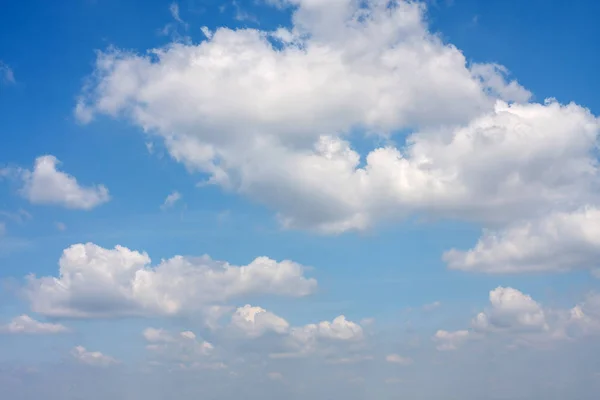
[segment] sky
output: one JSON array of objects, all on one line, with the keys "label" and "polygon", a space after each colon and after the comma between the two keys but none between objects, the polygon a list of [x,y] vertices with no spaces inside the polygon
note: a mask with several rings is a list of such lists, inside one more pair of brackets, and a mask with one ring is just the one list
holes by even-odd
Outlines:
[{"label": "sky", "polygon": [[596,399],[600,389],[600,227],[600,167],[598,160],[600,65],[600,4],[594,1],[356,0],[147,1],[73,0],[59,2],[5,0],[0,17],[0,384],[9,399],[328,399]]}]

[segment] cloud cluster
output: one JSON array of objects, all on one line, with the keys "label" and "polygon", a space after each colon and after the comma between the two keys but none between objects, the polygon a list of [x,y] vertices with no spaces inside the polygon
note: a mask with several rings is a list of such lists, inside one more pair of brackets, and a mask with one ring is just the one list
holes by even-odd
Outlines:
[{"label": "cloud cluster", "polygon": [[489,293],[490,305],[471,320],[471,328],[452,332],[440,330],[432,338],[440,351],[451,350],[456,350],[468,341],[478,339],[498,339],[506,341],[510,347],[522,345],[533,346],[545,345],[559,341],[571,341],[600,334],[600,295],[591,292],[584,301],[569,309],[556,309],[544,307],[530,296],[510,287],[498,287]]},{"label": "cloud cluster", "polygon": [[26,292],[33,311],[45,315],[57,317],[96,317],[158,315],[176,315],[196,311],[215,312],[214,306],[244,295],[279,295],[296,297],[308,295],[316,289],[316,279],[304,277],[304,267],[291,261],[277,261],[264,257],[258,257],[246,266],[235,266],[203,256],[194,258],[177,256],[161,261],[157,266],[151,266],[149,255],[120,246],[110,249],[106,249],[92,243],[73,245],[64,250],[59,262],[59,277],[37,277],[33,275],[28,277]]},{"label": "cloud cluster", "polygon": [[[428,30],[424,5],[420,2],[372,0],[365,2],[346,0],[322,3],[309,0],[277,1],[278,7],[291,7],[291,26],[273,31],[219,28],[213,32],[205,28],[206,40],[197,43],[175,42],[144,55],[113,49],[99,53],[94,74],[83,90],[75,111],[80,120],[87,122],[97,115],[125,118],[160,139],[174,159],[207,176],[208,182],[239,193],[274,209],[282,226],[331,233],[365,229],[382,220],[399,219],[411,213],[425,213],[429,216],[474,221],[485,227],[483,236],[471,251],[451,250],[443,256],[452,269],[489,272],[563,271],[578,268],[591,268],[599,249],[593,228],[600,193],[598,164],[595,155],[600,127],[599,118],[578,104],[560,104],[551,98],[541,103],[530,102],[531,93],[507,76],[509,71],[502,65],[467,63],[463,53]],[[374,140],[373,149],[363,155],[353,143],[358,134]]]}]

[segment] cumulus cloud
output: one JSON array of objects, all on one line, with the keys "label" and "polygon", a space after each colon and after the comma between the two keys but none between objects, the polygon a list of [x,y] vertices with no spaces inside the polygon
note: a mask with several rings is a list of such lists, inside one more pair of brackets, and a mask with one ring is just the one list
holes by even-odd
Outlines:
[{"label": "cumulus cloud", "polygon": [[34,319],[27,315],[22,315],[12,319],[8,324],[0,326],[0,333],[23,334],[52,334],[68,332],[68,328],[61,324],[55,323],[46,323],[34,320]]},{"label": "cumulus cloud", "polygon": [[543,331],[549,329],[545,313],[540,304],[535,301],[528,295],[524,294],[518,290],[508,287],[499,287],[489,292],[489,298],[491,306],[487,311],[479,313],[472,322],[472,326],[475,330],[482,331],[496,331],[501,330],[524,331]]},{"label": "cumulus cloud", "polygon": [[493,338],[506,341],[511,346],[535,346],[546,345],[565,340],[577,340],[588,336],[600,334],[600,296],[596,293],[591,293],[581,302],[569,309],[544,307],[530,296],[516,289],[508,287],[498,287],[489,293],[490,305],[472,319],[470,329],[451,332],[441,330],[437,332],[433,339],[437,344],[438,350],[455,350],[470,339],[489,339]]},{"label": "cumulus cloud", "polygon": [[[323,321],[300,326],[292,326],[283,318],[260,307],[246,305],[237,309],[232,315],[229,328],[234,332],[241,332],[247,339],[255,339],[268,334],[276,335],[269,338],[269,349],[282,349],[282,351],[273,351],[270,356],[274,358],[300,357],[315,353],[330,345],[345,343],[359,343],[366,337],[360,324],[348,320],[342,314],[331,321]],[[362,355],[357,358],[351,355],[340,359],[336,353],[332,362],[338,363],[346,363],[350,361],[357,361]]]},{"label": "cumulus cloud", "polygon": [[576,269],[598,269],[597,261],[600,256],[600,210],[595,207],[586,207],[571,213],[559,212],[549,214],[537,220],[519,222],[499,231],[486,231],[476,245],[468,251],[450,250],[444,254],[444,259],[452,269],[494,273],[565,271]]},{"label": "cumulus cloud", "polygon": [[304,276],[304,266],[287,260],[279,262],[266,257],[258,257],[246,266],[234,266],[225,262],[212,260],[209,256],[193,257],[176,256],[162,261],[154,267],[148,254],[119,246],[110,250],[91,243],[73,245],[64,250],[59,262],[59,277],[48,276],[44,277],[29,276],[25,292],[31,304],[32,310],[45,315],[61,317],[98,317],[148,315],[177,315],[190,312],[214,313],[212,306],[220,306],[226,301],[246,295],[267,294],[297,297],[308,295],[316,289],[317,281]]},{"label": "cumulus cloud", "polygon": [[288,322],[284,319],[260,307],[254,307],[248,304],[237,309],[231,319],[231,323],[232,327],[237,328],[246,335],[250,337],[258,337],[269,331],[280,333],[284,333],[288,332],[290,326]]},{"label": "cumulus cloud", "polygon": [[59,205],[67,208],[89,210],[109,201],[110,198],[108,190],[104,185],[82,186],[78,183],[76,178],[62,171],[58,170],[59,160],[55,157],[51,155],[46,155],[36,158],[33,170],[21,169],[11,169],[12,175],[22,180],[23,186],[20,190],[21,195],[34,204],[44,204]]},{"label": "cumulus cloud", "polygon": [[76,346],[71,352],[72,357],[80,363],[92,366],[103,367],[107,367],[119,363],[117,360],[98,351],[91,352],[87,350],[82,346]]},{"label": "cumulus cloud", "polygon": [[[422,3],[371,1],[366,4],[348,0],[325,4],[307,1],[295,1],[291,28],[274,31],[217,29],[199,44],[172,43],[148,56],[113,50],[99,54],[94,75],[96,82],[86,87],[77,109],[91,115],[102,114],[125,118],[163,138],[170,155],[191,169],[208,175],[208,181],[260,201],[274,210],[285,227],[314,229],[331,233],[366,228],[383,219],[399,218],[415,211],[437,216],[472,220],[493,227],[544,215],[551,211],[571,212],[578,206],[598,202],[597,165],[593,154],[599,129],[598,119],[586,109],[575,104],[562,105],[552,99],[544,103],[526,103],[530,93],[506,77],[506,68],[493,64],[467,64],[462,53],[427,30]],[[357,130],[390,138],[386,146],[377,146],[364,157],[354,149],[349,133]],[[411,131],[404,143],[393,145],[394,131]]]}]

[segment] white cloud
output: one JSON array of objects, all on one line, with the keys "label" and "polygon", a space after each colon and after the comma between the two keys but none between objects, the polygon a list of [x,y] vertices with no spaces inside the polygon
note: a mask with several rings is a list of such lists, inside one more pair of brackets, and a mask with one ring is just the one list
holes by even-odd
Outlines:
[{"label": "white cloud", "polygon": [[211,343],[197,338],[193,332],[189,331],[184,331],[176,333],[169,332],[162,329],[148,328],[143,333],[144,338],[148,343],[146,348],[162,361],[168,361],[182,363],[188,367],[194,365],[204,359],[206,359],[213,353],[214,347]]},{"label": "white cloud", "polygon": [[173,207],[177,201],[178,201],[182,198],[181,194],[177,191],[174,191],[166,197],[161,207],[161,209],[165,209]]},{"label": "white cloud", "polygon": [[[365,335],[361,326],[355,322],[347,320],[342,314],[331,321],[323,321],[300,326],[292,326],[284,319],[260,307],[245,305],[234,312],[231,318],[230,328],[234,332],[242,332],[247,339],[256,339],[269,333],[277,335],[269,339],[270,348],[281,348],[285,351],[274,351],[269,355],[273,358],[299,357],[316,353],[330,345],[345,343],[357,343],[363,341]],[[355,362],[364,359],[364,355],[352,356],[345,355],[340,358],[338,352],[330,363],[342,363]]]},{"label": "white cloud", "polygon": [[12,319],[8,324],[0,326],[0,333],[23,334],[52,334],[68,332],[68,328],[61,324],[55,323],[45,323],[37,321],[27,315],[22,315]]},{"label": "white cloud", "polygon": [[516,289],[508,287],[499,287],[489,292],[490,306],[475,316],[471,322],[471,329],[449,332],[441,330],[437,332],[433,339],[438,345],[438,350],[455,350],[468,340],[473,339],[495,339],[502,340],[508,343],[509,348],[524,346],[547,346],[563,340],[576,340],[587,336],[600,334],[600,295],[591,292],[584,301],[569,309],[555,309],[544,307],[530,296]]},{"label": "white cloud", "polygon": [[[191,169],[209,173],[211,182],[256,199],[276,211],[283,226],[316,229],[328,233],[365,228],[383,219],[400,218],[411,212],[473,220],[492,227],[547,214],[551,210],[569,212],[576,207],[598,201],[597,168],[593,153],[599,129],[598,118],[577,104],[523,103],[530,93],[505,77],[505,69],[499,65],[476,64],[468,66],[462,53],[428,32],[421,3],[401,2],[390,8],[387,1],[371,1],[366,8],[348,0],[326,5],[302,0],[293,14],[293,27],[272,32],[219,28],[200,44],[173,43],[147,57],[120,50],[100,53],[95,72],[96,84],[88,87],[78,108],[93,114],[124,115],[145,130],[163,137],[170,155]],[[357,129],[385,136],[398,131],[414,131],[403,144],[379,146],[362,158],[351,146],[349,132]],[[284,40],[274,47],[271,40]],[[519,100],[510,104],[502,100]]]},{"label": "white cloud", "polygon": [[489,298],[491,306],[487,311],[479,313],[472,322],[472,327],[477,331],[511,331],[515,332],[528,331],[548,331],[549,327],[547,322],[545,313],[540,304],[535,301],[528,295],[524,294],[518,290],[508,287],[499,287],[489,292]]},{"label": "white cloud", "polygon": [[57,230],[61,231],[61,232],[66,230],[67,229],[66,224],[65,224],[62,222],[56,222],[55,225],[57,229]]},{"label": "white cloud", "polygon": [[203,256],[194,258],[177,256],[164,260],[152,267],[149,255],[120,246],[108,250],[91,243],[73,245],[64,250],[59,262],[59,277],[37,277],[29,275],[26,292],[33,311],[46,315],[69,317],[97,317],[135,315],[174,315],[191,312],[211,312],[211,307],[244,295],[265,294],[288,296],[304,296],[313,292],[318,284],[315,279],[304,277],[304,267],[291,261],[285,260],[280,262],[264,257],[259,257],[246,266],[235,266]]},{"label": "white cloud", "polygon": [[253,337],[261,336],[265,333],[270,331],[278,333],[286,333],[289,329],[289,323],[284,319],[260,307],[255,307],[248,305],[238,308],[232,316],[231,321],[232,327],[236,328],[243,332],[246,336]]},{"label": "white cloud", "polygon": [[469,339],[471,335],[469,331],[465,330],[450,331],[442,330],[438,330],[434,336],[433,340],[436,344],[436,348],[440,351],[450,351],[458,349],[461,345]]},{"label": "white cloud", "polygon": [[491,273],[511,273],[557,271],[565,271],[573,269],[598,269],[597,261],[600,256],[600,210],[595,207],[586,207],[571,213],[559,212],[550,214],[534,221],[520,221],[500,231],[486,231],[473,248],[467,251],[450,250],[443,255],[450,268]]},{"label": "white cloud", "polygon": [[413,363],[412,359],[407,357],[403,357],[397,354],[388,354],[385,359],[389,363],[390,363],[402,365],[409,365]]},{"label": "white cloud", "polygon": [[23,183],[20,193],[33,204],[50,204],[63,206],[67,208],[89,210],[110,200],[110,196],[106,187],[102,185],[97,185],[86,187],[80,185],[75,177],[56,169],[60,162],[57,158],[51,155],[44,155],[36,159],[33,171],[25,169],[16,169],[12,172],[21,179]]},{"label": "white cloud", "polygon": [[72,357],[78,361],[78,362],[92,366],[106,367],[112,365],[119,363],[117,360],[100,352],[96,351],[94,352],[88,351],[82,346],[76,346],[71,352]]},{"label": "white cloud", "polygon": [[16,82],[12,68],[9,65],[4,62],[0,60],[0,83],[11,84],[17,83]]}]

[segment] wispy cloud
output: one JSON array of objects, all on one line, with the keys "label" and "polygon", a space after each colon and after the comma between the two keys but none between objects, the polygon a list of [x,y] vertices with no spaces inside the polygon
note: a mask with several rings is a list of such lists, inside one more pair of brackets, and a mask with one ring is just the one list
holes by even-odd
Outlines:
[{"label": "wispy cloud", "polygon": [[0,60],[0,82],[6,84],[15,84],[16,82],[12,68],[7,64],[4,62]]},{"label": "wispy cloud", "polygon": [[174,191],[165,198],[163,205],[162,203],[161,209],[165,209],[170,208],[175,205],[176,202],[180,200],[182,196],[178,191]]}]

